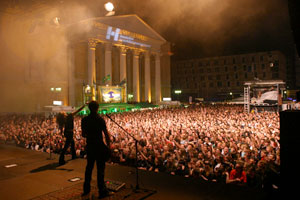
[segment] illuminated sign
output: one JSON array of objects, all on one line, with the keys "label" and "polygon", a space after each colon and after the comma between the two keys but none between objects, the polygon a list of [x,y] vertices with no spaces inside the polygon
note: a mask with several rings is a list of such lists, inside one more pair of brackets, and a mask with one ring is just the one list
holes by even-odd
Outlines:
[{"label": "illuminated sign", "polygon": [[[138,45],[142,47],[146,47],[150,48],[152,46],[147,44],[146,44],[135,41],[134,42],[134,38],[137,38],[141,40],[145,40],[145,37],[140,37],[143,35],[135,34],[129,34],[129,32],[127,31],[122,30],[118,28],[117,27],[114,31],[113,29],[114,28],[110,26],[107,28],[106,39],[109,40],[113,38],[114,41],[119,41],[125,43],[133,44],[134,45]],[[125,34],[122,34],[123,33]]]}]

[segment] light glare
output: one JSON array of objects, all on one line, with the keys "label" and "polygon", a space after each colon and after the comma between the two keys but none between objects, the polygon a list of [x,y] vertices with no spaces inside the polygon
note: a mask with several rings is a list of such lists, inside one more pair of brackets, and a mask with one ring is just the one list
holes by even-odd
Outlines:
[{"label": "light glare", "polygon": [[114,10],[114,5],[110,2],[109,2],[104,5],[104,6],[106,10],[106,11],[111,12]]}]

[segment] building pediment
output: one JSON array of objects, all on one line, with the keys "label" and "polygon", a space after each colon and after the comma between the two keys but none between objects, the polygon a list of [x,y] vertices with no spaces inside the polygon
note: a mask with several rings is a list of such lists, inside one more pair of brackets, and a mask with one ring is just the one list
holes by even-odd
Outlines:
[{"label": "building pediment", "polygon": [[68,26],[68,32],[71,40],[80,41],[84,41],[92,39],[95,39],[95,41],[104,42],[109,42],[115,45],[124,45],[129,47],[140,48],[148,49],[159,50],[161,45],[167,41],[155,31],[140,18],[136,15],[122,15],[124,16],[119,16],[103,17],[87,19],[74,24]]},{"label": "building pediment", "polygon": [[139,17],[136,15],[122,15],[120,16],[116,16],[106,17],[96,18],[95,21],[108,25],[118,28],[126,30],[131,32],[140,34],[156,40],[159,40],[165,42],[167,41],[161,36],[146,23]]}]

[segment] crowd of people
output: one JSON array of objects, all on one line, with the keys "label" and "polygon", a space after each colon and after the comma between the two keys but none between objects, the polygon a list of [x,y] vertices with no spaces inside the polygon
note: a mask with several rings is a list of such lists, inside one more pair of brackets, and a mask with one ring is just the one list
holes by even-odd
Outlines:
[{"label": "crowd of people", "polygon": [[[277,188],[279,184],[278,180],[280,164],[280,152],[279,115],[275,112],[244,113],[242,106],[224,105],[204,105],[185,108],[169,108],[130,112],[117,113],[110,115],[115,121],[138,140],[138,165],[140,169],[202,179],[208,181],[245,185],[253,187],[268,187]],[[55,117],[46,118],[39,115],[7,115],[0,117],[0,139],[8,143],[13,142],[19,146],[39,151],[61,153],[64,143],[64,138],[55,121]],[[104,117],[107,127],[111,136],[112,162],[131,166],[135,166],[135,140],[127,134],[108,118]],[[77,157],[85,157],[85,140],[81,133],[81,116],[74,118],[74,137]]]}]

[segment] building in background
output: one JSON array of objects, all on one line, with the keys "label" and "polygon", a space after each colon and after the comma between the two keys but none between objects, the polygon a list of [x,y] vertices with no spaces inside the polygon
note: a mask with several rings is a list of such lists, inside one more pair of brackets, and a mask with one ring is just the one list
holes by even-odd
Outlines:
[{"label": "building in background", "polygon": [[190,97],[194,98],[202,98],[206,100],[226,100],[241,96],[243,93],[244,82],[254,80],[281,80],[286,81],[287,74],[286,73],[286,59],[285,55],[278,51],[270,51],[266,52],[262,52],[225,56],[176,61],[172,62],[171,70],[172,100],[189,101]]}]

